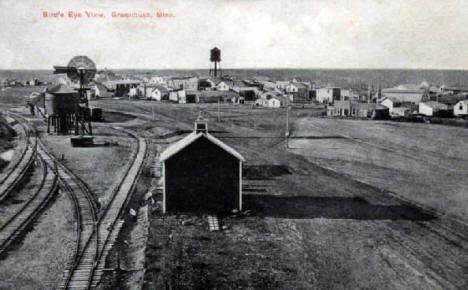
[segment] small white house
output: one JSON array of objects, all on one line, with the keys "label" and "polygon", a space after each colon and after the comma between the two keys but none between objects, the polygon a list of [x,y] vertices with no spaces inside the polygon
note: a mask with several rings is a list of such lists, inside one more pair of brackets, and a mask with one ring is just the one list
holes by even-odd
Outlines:
[{"label": "small white house", "polygon": [[177,90],[178,99],[178,103],[185,104],[186,102],[186,91],[184,90],[179,90],[178,92]]},{"label": "small white house", "polygon": [[286,92],[289,93],[294,93],[298,92],[299,89],[298,86],[294,83],[287,85],[285,89]]},{"label": "small white house", "polygon": [[457,116],[467,116],[468,114],[468,100],[462,100],[455,104],[454,109],[454,115]]},{"label": "small white house", "polygon": [[152,88],[150,96],[150,99],[158,101],[161,101],[162,98],[160,90],[157,88]]},{"label": "small white house", "polygon": [[437,114],[440,110],[447,110],[448,108],[448,106],[444,104],[434,101],[429,101],[427,102],[423,102],[419,103],[419,114],[427,116],[433,116]]},{"label": "small white house", "polygon": [[133,87],[129,89],[129,93],[128,94],[129,98],[134,97],[132,98],[137,98],[139,95],[139,91],[137,87]]},{"label": "small white house", "polygon": [[340,100],[341,96],[341,89],[339,88],[328,87],[326,88],[322,88],[316,89],[316,100],[320,103],[332,103],[336,100]]},{"label": "small white house", "polygon": [[166,99],[167,98],[168,90],[162,87],[154,87],[150,89],[152,90],[151,91],[149,95],[150,97],[150,99],[154,100],[159,101],[163,100],[166,95]]},{"label": "small white house", "polygon": [[386,97],[379,103],[382,105],[388,108],[391,110],[396,107],[399,107],[401,103],[402,102],[398,99],[394,97]]},{"label": "small white house", "polygon": [[274,108],[278,108],[286,106],[289,104],[287,97],[278,92],[272,91],[266,91],[266,92],[261,93],[259,98],[255,101],[255,105],[258,106]]},{"label": "small white house", "polygon": [[169,100],[173,102],[178,102],[178,92],[176,91],[170,91],[169,94]]},{"label": "small white house", "polygon": [[216,90],[221,91],[229,91],[230,87],[229,86],[226,82],[223,81],[219,82],[216,86]]},{"label": "small white house", "polygon": [[274,108],[279,108],[284,107],[288,104],[288,100],[284,97],[279,96],[275,96],[271,98],[266,102],[267,107]]},{"label": "small white house", "polygon": [[260,98],[256,100],[255,101],[255,106],[260,107],[267,107],[268,105],[268,101],[269,100]]}]

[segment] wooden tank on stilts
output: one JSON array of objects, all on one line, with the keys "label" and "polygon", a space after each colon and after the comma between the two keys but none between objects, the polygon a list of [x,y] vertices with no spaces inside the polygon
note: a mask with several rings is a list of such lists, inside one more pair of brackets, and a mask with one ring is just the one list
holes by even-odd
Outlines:
[{"label": "wooden tank on stilts", "polygon": [[68,66],[54,66],[54,74],[59,74],[66,73],[68,78],[75,84],[79,84],[79,88],[73,89],[64,85],[58,85],[47,91],[45,96],[46,110],[48,117],[48,134],[53,126],[54,133],[61,134],[71,134],[72,131],[78,137],[72,137],[71,142],[73,146],[81,146],[82,142],[86,146],[92,145],[92,130],[90,110],[88,105],[87,92],[90,88],[86,87],[94,78],[96,71],[95,65],[92,60],[85,56],[76,56],[69,62]]}]

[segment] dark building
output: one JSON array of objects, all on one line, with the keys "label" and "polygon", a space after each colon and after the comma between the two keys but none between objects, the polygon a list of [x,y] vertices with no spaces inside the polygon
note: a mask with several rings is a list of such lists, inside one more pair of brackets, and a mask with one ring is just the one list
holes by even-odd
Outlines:
[{"label": "dark building", "polygon": [[231,101],[233,97],[239,97],[239,94],[236,93],[232,91],[202,91],[200,92],[199,101],[202,103],[215,103],[219,101],[220,102],[226,102]]},{"label": "dark building", "polygon": [[293,103],[308,103],[309,101],[309,91],[308,87],[304,84],[300,83],[293,83],[287,87],[287,92],[291,94],[292,94],[292,99]]},{"label": "dark building", "polygon": [[199,119],[195,123],[195,129],[192,133],[170,146],[159,156],[163,166],[163,212],[230,213],[233,209],[242,210],[242,163],[244,159],[239,153],[207,132],[207,123]]},{"label": "dark building", "polygon": [[316,91],[315,89],[311,89],[310,91],[309,89],[309,101],[316,101]]},{"label": "dark building", "polygon": [[245,101],[255,101],[256,95],[254,90],[241,90],[239,93],[240,96],[244,98]]},{"label": "dark building", "polygon": [[198,90],[207,90],[212,89],[216,86],[214,82],[209,79],[199,79],[198,82]]},{"label": "dark building", "polygon": [[114,96],[117,97],[127,96],[132,88],[136,89],[140,83],[139,81],[129,80],[121,80],[116,83],[116,86]]},{"label": "dark building", "polygon": [[51,125],[53,128],[53,132],[60,134],[69,134],[75,126],[76,116],[79,97],[78,92],[70,87],[60,84],[47,89],[44,98],[44,102],[45,112],[47,116],[47,132],[50,133]]},{"label": "dark building", "polygon": [[333,88],[332,91],[332,97],[334,101],[337,100],[341,100],[341,88]]}]

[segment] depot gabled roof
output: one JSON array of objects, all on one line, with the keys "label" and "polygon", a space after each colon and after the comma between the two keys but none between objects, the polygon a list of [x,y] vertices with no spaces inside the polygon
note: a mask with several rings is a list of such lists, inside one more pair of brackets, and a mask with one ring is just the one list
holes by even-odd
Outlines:
[{"label": "depot gabled roof", "polygon": [[163,151],[160,155],[160,161],[164,161],[181,151],[186,147],[194,142],[200,138],[205,138],[217,145],[227,152],[241,161],[244,162],[245,160],[241,154],[231,147],[226,144],[215,137],[208,133],[204,133],[200,132],[201,133],[192,132],[192,133],[171,145]]}]

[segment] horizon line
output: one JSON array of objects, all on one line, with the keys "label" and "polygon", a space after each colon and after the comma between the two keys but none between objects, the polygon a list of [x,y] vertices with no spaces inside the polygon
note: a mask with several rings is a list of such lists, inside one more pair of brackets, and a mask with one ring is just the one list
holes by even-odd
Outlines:
[{"label": "horizon line", "polygon": [[[309,68],[297,67],[299,68],[289,67],[255,67],[257,68],[249,67],[238,67],[234,68],[224,68],[220,70],[407,70],[446,71],[468,71],[468,69],[454,68],[348,68],[344,67],[340,68],[329,68],[323,67]],[[102,68],[97,67],[96,70],[100,71],[109,70],[173,70],[208,70],[209,72],[210,68],[130,68],[126,67],[118,68],[110,68],[106,67]],[[0,68],[0,71],[23,70],[27,71],[40,70],[48,70],[53,71],[53,68],[48,69],[46,68]]]}]

